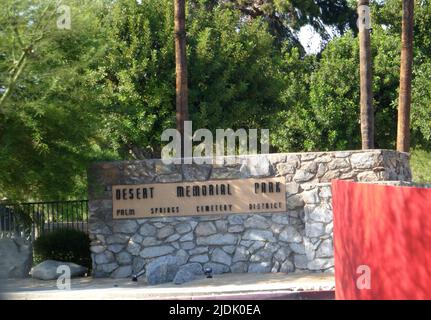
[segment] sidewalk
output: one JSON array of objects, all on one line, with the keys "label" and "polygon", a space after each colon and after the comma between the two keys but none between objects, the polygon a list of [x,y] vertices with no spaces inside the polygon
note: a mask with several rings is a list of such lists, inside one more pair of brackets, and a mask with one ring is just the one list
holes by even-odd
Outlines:
[{"label": "sidewalk", "polygon": [[327,274],[311,274],[307,273],[301,274],[259,274],[248,273],[244,274],[230,274],[216,275],[211,279],[203,278],[180,285],[170,283],[153,286],[147,285],[143,279],[136,282],[126,279],[93,279],[92,277],[72,279],[71,290],[57,290],[56,281],[45,281],[29,279],[3,280],[0,290],[2,299],[18,299],[31,300],[46,299],[67,300],[71,299],[88,300],[130,300],[163,299],[195,300],[202,299],[300,299],[304,297],[311,299],[332,299],[335,285],[333,275]]}]

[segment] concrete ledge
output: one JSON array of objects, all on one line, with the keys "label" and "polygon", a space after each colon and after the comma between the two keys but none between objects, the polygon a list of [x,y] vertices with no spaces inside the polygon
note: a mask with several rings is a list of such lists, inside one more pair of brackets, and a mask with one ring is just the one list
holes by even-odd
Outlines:
[{"label": "concrete ledge", "polygon": [[294,274],[290,275],[278,273],[270,274],[231,274],[215,275],[213,279],[202,278],[182,285],[167,284],[152,286],[147,285],[144,281],[134,282],[127,279],[104,279],[84,278],[72,279],[71,290],[57,290],[56,281],[40,281],[31,279],[11,280],[4,281],[1,290],[1,298],[11,300],[48,300],[52,299],[61,300],[138,300],[178,299],[185,300],[196,299],[248,299],[283,298],[294,297],[296,293],[313,292],[332,292],[335,287],[334,276],[329,274],[315,273]]}]

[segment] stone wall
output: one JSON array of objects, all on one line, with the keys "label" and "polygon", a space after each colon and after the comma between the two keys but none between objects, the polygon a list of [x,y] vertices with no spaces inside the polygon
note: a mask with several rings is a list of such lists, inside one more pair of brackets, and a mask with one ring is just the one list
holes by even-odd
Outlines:
[{"label": "stone wall", "polygon": [[0,279],[7,278],[24,278],[29,276],[29,272],[31,268],[32,264],[32,246],[30,242],[22,238],[17,237],[15,238],[4,238],[0,239]]},{"label": "stone wall", "polygon": [[[165,165],[159,160],[131,161],[96,163],[88,169],[90,218],[89,223],[93,264],[93,275],[99,277],[127,277],[141,270],[151,262],[170,255],[178,265],[212,267],[214,273],[233,272],[301,272],[306,271],[333,272],[332,215],[330,181],[334,179],[346,179],[358,181],[411,181],[411,175],[407,154],[386,150],[370,150],[366,151],[355,151],[262,155],[237,157],[234,164],[216,165]],[[239,214],[185,217],[173,217],[121,220],[112,220],[112,184],[136,184],[227,179],[241,179],[254,177],[273,177],[286,176],[286,191],[287,211],[283,213],[263,214]]]}]

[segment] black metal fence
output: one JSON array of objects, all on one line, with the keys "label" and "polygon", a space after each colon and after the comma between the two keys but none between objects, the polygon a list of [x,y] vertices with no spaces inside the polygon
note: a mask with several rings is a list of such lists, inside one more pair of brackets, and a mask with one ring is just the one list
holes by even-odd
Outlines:
[{"label": "black metal fence", "polygon": [[0,203],[0,238],[5,237],[18,236],[33,240],[45,233],[55,230],[69,228],[88,232],[88,200],[75,200],[73,201],[36,202],[26,203]]}]

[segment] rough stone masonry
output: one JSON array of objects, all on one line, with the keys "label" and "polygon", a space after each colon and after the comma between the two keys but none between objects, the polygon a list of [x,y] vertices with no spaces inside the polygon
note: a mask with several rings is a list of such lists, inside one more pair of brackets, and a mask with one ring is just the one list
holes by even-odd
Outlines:
[{"label": "rough stone masonry", "polygon": [[[89,226],[94,277],[126,278],[161,259],[171,259],[182,268],[211,267],[214,273],[273,272],[333,272],[332,210],[330,182],[333,178],[360,181],[411,181],[408,154],[387,150],[273,154],[236,157],[234,165],[165,165],[159,160],[127,161],[94,163],[88,170],[90,219]],[[267,214],[232,214],[205,216],[153,218],[122,220],[113,220],[112,205],[112,185],[156,183],[273,177],[286,177],[286,190],[287,212]]]}]

